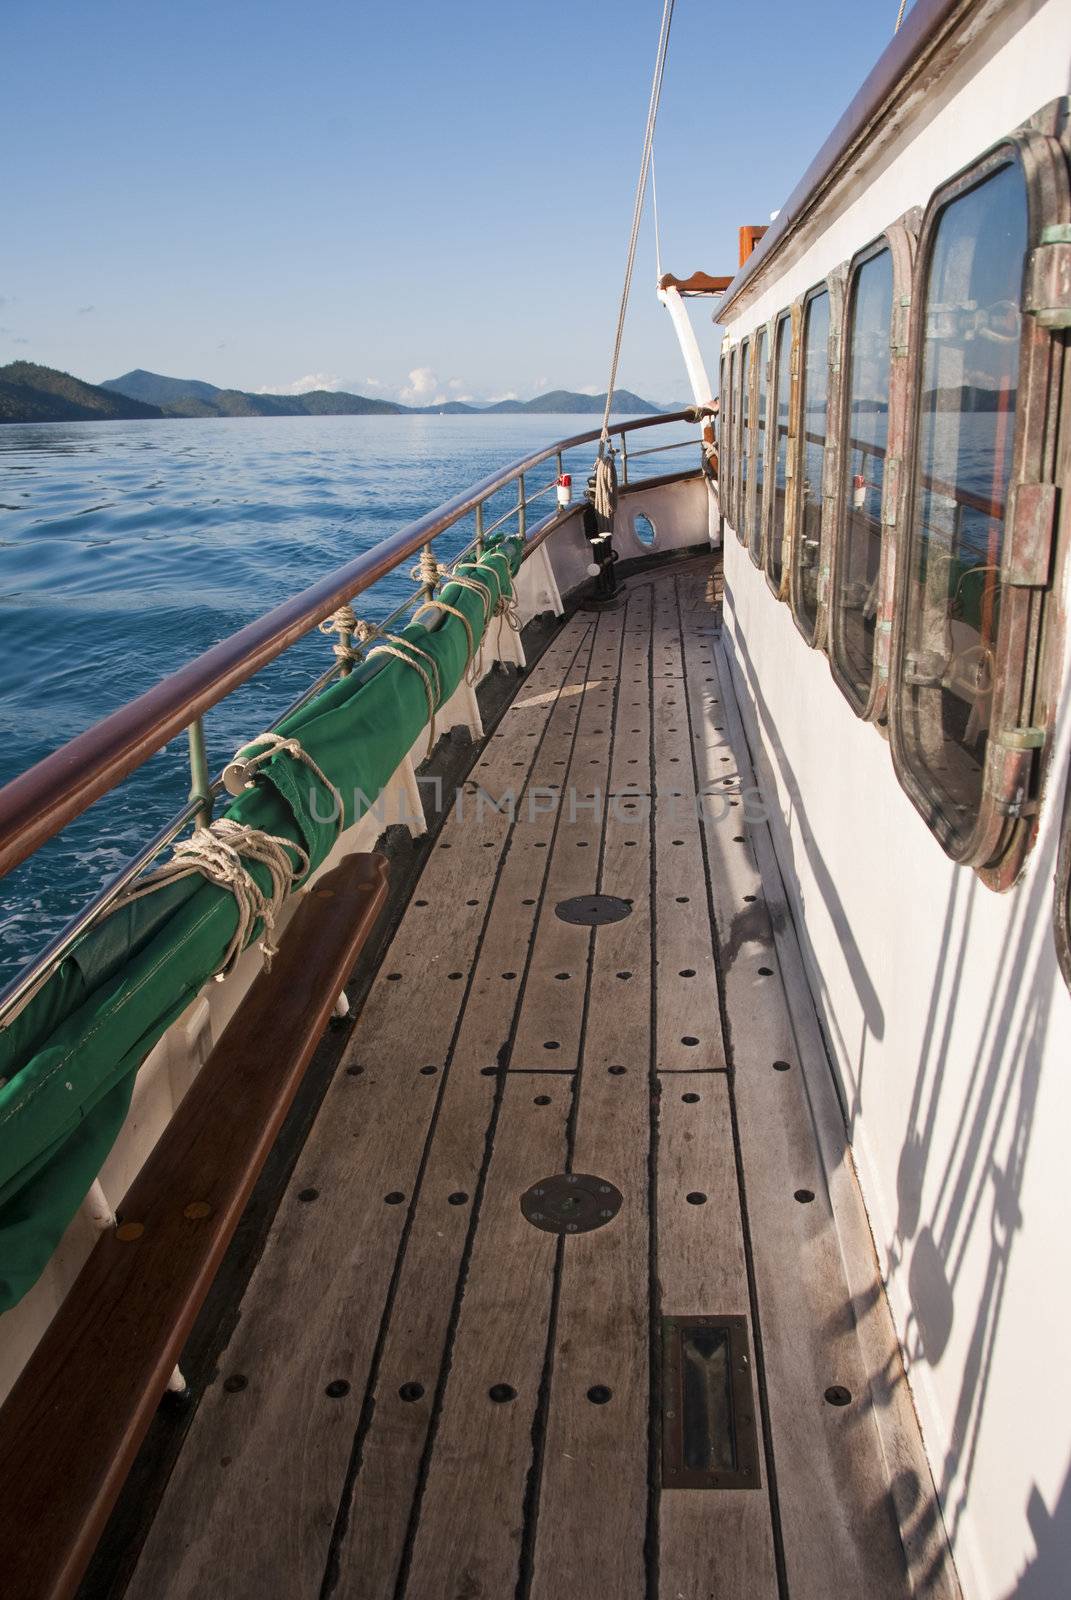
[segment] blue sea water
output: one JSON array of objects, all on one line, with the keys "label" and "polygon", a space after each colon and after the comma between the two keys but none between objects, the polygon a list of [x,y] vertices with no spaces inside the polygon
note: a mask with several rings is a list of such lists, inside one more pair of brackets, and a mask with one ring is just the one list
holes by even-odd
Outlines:
[{"label": "blue sea water", "polygon": [[[0,785],[191,659],[330,571],[501,466],[556,440],[597,427],[597,419],[576,416],[412,417],[401,416],[21,425],[0,427]],[[189,783],[186,742],[181,736],[0,884],[0,987],[184,802]],[[217,772],[240,743],[259,732],[330,663],[330,642],[315,633],[272,664],[205,719],[211,770]],[[360,615],[383,616],[411,589],[406,567],[361,598]],[[696,464],[696,453],[682,450],[636,462],[629,472],[636,477]],[[589,445],[566,459],[578,495],[594,456]],[[636,448],[695,434],[676,425],[637,437]],[[471,520],[438,541],[444,555],[472,538]],[[552,460],[532,474],[528,493],[553,480]],[[486,521],[505,512],[516,498],[512,489],[499,496]],[[554,503],[551,493],[528,512],[533,521]]]}]

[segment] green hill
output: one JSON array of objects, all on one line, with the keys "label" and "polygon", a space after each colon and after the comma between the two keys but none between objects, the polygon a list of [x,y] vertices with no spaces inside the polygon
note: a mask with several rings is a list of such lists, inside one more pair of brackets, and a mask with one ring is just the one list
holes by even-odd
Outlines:
[{"label": "green hill", "polygon": [[201,380],[168,377],[142,369],[134,369],[120,377],[103,381],[100,387],[141,402],[162,408],[190,398],[209,403],[222,392],[218,387]]},{"label": "green hill", "polygon": [[241,417],[329,415],[397,414],[407,409],[394,403],[343,392],[316,390],[302,395],[278,395],[223,389],[201,380],[173,378],[138,368],[120,377],[105,382],[102,387],[161,408],[166,415],[173,417]]},{"label": "green hill", "polygon": [[[491,413],[581,415],[603,415],[607,394],[591,395],[565,390],[555,390],[525,402],[513,400],[502,401],[485,409]],[[611,414],[619,416],[654,415],[661,413],[659,407],[624,389],[616,389]]]},{"label": "green hill", "polygon": [[[473,415],[500,414],[528,414],[602,416],[606,395],[591,395],[557,389],[527,401],[507,400],[484,408],[457,401],[417,408],[341,391],[315,390],[301,395],[281,395],[222,389],[201,380],[172,378],[139,368],[97,387],[54,369],[27,362],[15,362],[0,368],[0,422],[99,420],[121,420],[145,418],[215,418],[425,414]],[[663,409],[625,389],[614,391],[614,416],[657,415]]]},{"label": "green hill", "polygon": [[128,420],[159,417],[163,414],[159,408],[84,382],[66,373],[30,362],[16,361],[0,368],[0,422],[16,423],[27,422],[101,420]]}]

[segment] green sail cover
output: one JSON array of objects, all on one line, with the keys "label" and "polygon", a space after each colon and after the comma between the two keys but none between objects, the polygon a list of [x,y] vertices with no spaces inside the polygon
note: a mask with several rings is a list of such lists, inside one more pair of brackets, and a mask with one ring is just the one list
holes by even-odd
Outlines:
[{"label": "green sail cover", "polygon": [[[137,1070],[149,1052],[219,968],[238,921],[232,894],[195,874],[130,902],[87,932],[0,1039],[0,1312],[15,1304],[36,1281],[110,1151],[127,1114]],[[429,719],[427,691],[420,673],[384,653],[338,680],[280,725],[279,735],[295,737],[343,797],[343,821],[347,828],[371,807]],[[263,763],[256,782],[222,813],[233,820],[302,845],[314,869],[327,857],[337,835],[333,797],[305,764],[282,752]],[[433,630],[413,623],[401,634],[436,660],[443,704],[455,690],[467,666],[469,641],[463,622],[447,613]],[[519,540],[498,543],[467,571],[487,585],[493,598],[509,597],[522,552]],[[484,632],[484,597],[470,589],[447,583],[441,598],[467,617],[477,645]],[[269,887],[266,868],[246,863],[263,890]]]}]

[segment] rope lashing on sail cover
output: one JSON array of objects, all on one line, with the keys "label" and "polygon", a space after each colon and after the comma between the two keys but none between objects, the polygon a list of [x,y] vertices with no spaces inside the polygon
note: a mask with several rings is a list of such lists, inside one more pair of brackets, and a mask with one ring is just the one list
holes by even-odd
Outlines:
[{"label": "rope lashing on sail cover", "polygon": [[361,661],[361,653],[353,647],[350,641],[358,628],[358,620],[351,604],[345,603],[318,625],[318,631],[326,637],[338,632],[339,640],[332,645],[333,654],[342,666],[351,666]]},{"label": "rope lashing on sail cover", "polygon": [[304,764],[328,791],[332,798],[335,808],[336,832],[341,832],[343,824],[343,805],[341,792],[312,757],[304,749],[296,738],[266,732],[241,747],[225,773],[234,775],[235,782],[242,788],[252,788],[257,769],[276,754],[283,753]]},{"label": "rope lashing on sail cover", "polygon": [[[439,667],[434,657],[403,636],[387,633],[377,632],[378,641],[368,653],[368,660],[379,654],[389,655],[415,670],[421,678],[427,698],[429,725],[429,740],[427,754],[430,755],[434,747],[436,735],[436,712],[441,701],[442,689]],[[431,672],[422,665],[423,660]]]},{"label": "rope lashing on sail cover", "polygon": [[[277,948],[272,939],[280,910],[294,883],[309,871],[309,855],[296,843],[222,817],[174,846],[171,860],[145,876],[118,898],[108,913],[159,888],[196,873],[232,894],[238,910],[237,924],[220,966],[212,976],[220,983],[232,971],[258,919],[263,926],[259,945],[268,971]],[[246,861],[259,863],[267,869],[272,886],[266,896],[246,867]],[[296,868],[291,862],[289,851],[298,857]]]},{"label": "rope lashing on sail cover", "polygon": [[[461,570],[463,565],[468,573],[472,571],[472,563],[458,564],[451,576],[451,581],[483,592],[485,599],[485,627],[492,616],[498,616],[495,651],[501,658],[501,644],[503,627],[508,625],[512,631],[520,633],[522,629],[521,617],[515,596],[504,592],[500,582],[497,599],[493,597],[489,588],[480,581],[466,577]],[[493,550],[485,553],[484,562],[491,561],[496,557],[503,559],[502,552]],[[482,661],[483,640],[481,641],[480,665]]]},{"label": "rope lashing on sail cover", "polygon": [[430,548],[425,548],[421,554],[420,563],[411,570],[411,577],[421,583],[428,597],[413,613],[411,621],[416,623],[427,611],[438,611],[452,615],[463,623],[467,640],[467,652],[465,674],[467,680],[476,652],[476,643],[471,624],[464,612],[434,595],[441,578],[441,570],[433,552]]},{"label": "rope lashing on sail cover", "polygon": [[[111,912],[165,885],[196,873],[233,894],[238,912],[237,926],[214,978],[221,982],[233,969],[258,919],[263,930],[259,945],[269,970],[275,950],[273,935],[279,912],[292,887],[310,871],[308,852],[294,842],[224,817],[177,843],[168,862],[138,880],[114,901]],[[337,834],[344,825],[342,793],[296,739],[267,732],[243,745],[227,768],[228,784],[233,793],[252,786],[258,768],[280,753],[305,765],[333,798]],[[244,864],[248,860],[266,867],[272,887],[266,896]],[[298,857],[297,866],[291,865],[290,851]]]},{"label": "rope lashing on sail cover", "polygon": [[595,510],[611,527],[616,506],[616,476],[613,472],[612,454],[609,450],[609,425],[643,208],[675,0],[664,0],[658,45],[650,95],[639,174],[636,190],[624,281],[620,301],[595,476]]}]

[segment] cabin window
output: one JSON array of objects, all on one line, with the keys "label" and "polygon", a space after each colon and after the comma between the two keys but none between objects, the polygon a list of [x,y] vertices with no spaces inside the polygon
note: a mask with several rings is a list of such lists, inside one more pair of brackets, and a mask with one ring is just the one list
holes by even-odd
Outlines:
[{"label": "cabin window", "polygon": [[754,563],[759,566],[761,559],[762,529],[768,386],[767,364],[768,358],[768,338],[765,328],[759,337],[755,352],[756,380],[755,451],[752,494],[747,507],[747,539],[749,552]]},{"label": "cabin window", "polygon": [[870,696],[878,612],[886,458],[888,453],[892,315],[894,291],[892,253],[883,246],[862,260],[851,276],[847,297],[845,371],[847,385],[837,548],[834,571],[830,648],[838,680],[858,712],[864,711]]},{"label": "cabin window", "polygon": [[785,311],[777,320],[774,337],[773,388],[771,406],[775,432],[772,443],[770,524],[766,555],[767,573],[775,591],[780,592],[783,573],[783,545],[785,532],[790,402],[791,396],[791,314]]},{"label": "cabin window", "polygon": [[738,415],[740,420],[734,509],[735,513],[735,526],[738,538],[742,541],[746,538],[745,525],[749,486],[750,446],[750,340],[744,340],[741,345],[738,379],[739,387]]},{"label": "cabin window", "polygon": [[719,365],[718,413],[715,423],[717,446],[717,468],[720,514],[724,523],[726,506],[725,499],[729,461],[729,443],[726,427],[728,412],[728,355],[723,353]]},{"label": "cabin window", "polygon": [[723,511],[731,522],[734,517],[734,484],[736,455],[734,435],[735,417],[735,407],[734,403],[738,360],[738,349],[733,349],[730,354],[728,368],[728,382],[724,397],[725,413],[723,421],[723,437],[725,452],[725,461],[723,475],[724,492]]},{"label": "cabin window", "polygon": [[920,311],[921,342],[917,364],[908,541],[902,564],[897,718],[902,757],[929,802],[931,823],[951,853],[961,855],[978,822],[998,665],[998,640],[1004,607],[1005,518],[1011,472],[1020,357],[1020,287],[1029,233],[1026,185],[1018,163],[1007,161],[940,207],[928,236]]},{"label": "cabin window", "polygon": [[636,513],[632,519],[634,534],[641,543],[648,547],[654,546],[656,538],[656,530],[650,518],[645,513]]},{"label": "cabin window", "polygon": [[813,642],[817,631],[824,471],[828,424],[830,299],[827,289],[813,291],[805,303],[800,375],[801,389],[800,418],[799,483],[793,557],[792,593],[794,614],[807,640]]}]

